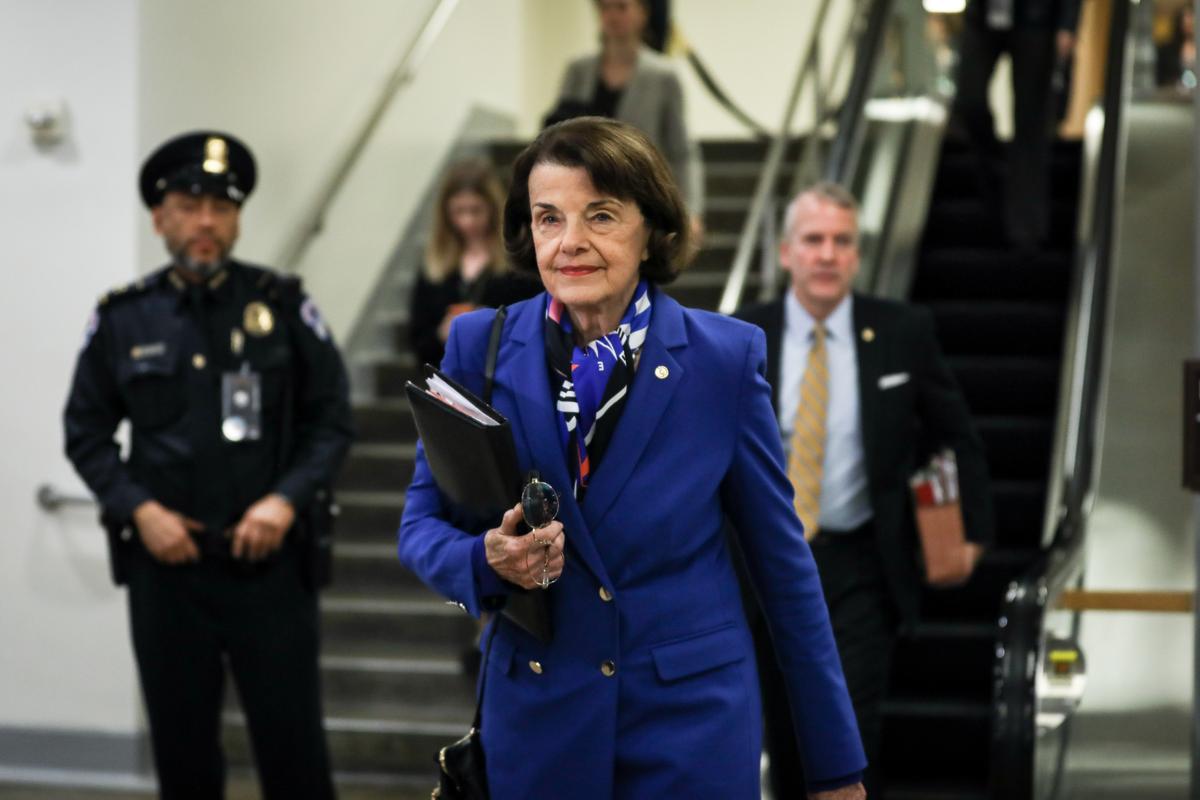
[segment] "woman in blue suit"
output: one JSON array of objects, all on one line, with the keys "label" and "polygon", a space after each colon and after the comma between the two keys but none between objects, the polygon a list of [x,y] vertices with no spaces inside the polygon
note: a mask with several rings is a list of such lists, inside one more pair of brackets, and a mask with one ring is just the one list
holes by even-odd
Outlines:
[{"label": "woman in blue suit", "polygon": [[[505,243],[516,267],[538,272],[547,293],[509,308],[495,367],[493,405],[511,422],[521,470],[534,469],[562,495],[560,522],[521,535],[519,504],[489,529],[460,529],[464,516],[438,489],[420,449],[399,535],[399,558],[429,585],[473,614],[500,607],[517,592],[547,591],[554,637],[545,644],[499,614],[486,635],[491,644],[483,681],[482,735],[491,798],[705,798],[741,800],[759,799],[761,719],[753,643],[744,618],[724,522],[732,523],[768,617],[789,689],[812,798],[861,798],[865,762],[813,561],[796,516],[764,372],[766,343],[760,330],[731,319],[681,307],[658,288],[676,275],[690,257],[687,213],[664,159],[643,134],[625,123],[582,117],[549,128],[518,157],[505,210]],[[493,311],[464,314],[453,324],[442,369],[471,388],[481,389]]]}]

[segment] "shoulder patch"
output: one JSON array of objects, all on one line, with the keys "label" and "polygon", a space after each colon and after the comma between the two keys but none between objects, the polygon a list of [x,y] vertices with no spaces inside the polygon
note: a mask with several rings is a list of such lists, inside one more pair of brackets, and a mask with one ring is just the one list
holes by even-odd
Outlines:
[{"label": "shoulder patch", "polygon": [[311,298],[306,297],[300,307],[300,316],[305,325],[309,327],[320,340],[325,341],[329,338],[329,332],[327,327],[323,320],[319,311]]},{"label": "shoulder patch", "polygon": [[92,310],[86,324],[81,349],[86,349],[98,329],[100,318],[98,308]]}]

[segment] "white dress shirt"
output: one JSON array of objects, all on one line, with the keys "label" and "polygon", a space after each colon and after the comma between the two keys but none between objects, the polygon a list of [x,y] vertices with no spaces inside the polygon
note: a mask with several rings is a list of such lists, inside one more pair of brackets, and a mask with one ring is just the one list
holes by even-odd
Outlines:
[{"label": "white dress shirt", "polygon": [[[826,415],[827,438],[825,443],[818,523],[819,528],[843,531],[856,529],[872,517],[862,439],[857,354],[854,336],[852,297],[848,294],[825,321],[827,362],[829,374],[829,394]],[[813,339],[814,320],[792,292],[786,294],[779,380],[779,423],[785,451],[789,450],[795,415],[800,401],[801,383]]]}]

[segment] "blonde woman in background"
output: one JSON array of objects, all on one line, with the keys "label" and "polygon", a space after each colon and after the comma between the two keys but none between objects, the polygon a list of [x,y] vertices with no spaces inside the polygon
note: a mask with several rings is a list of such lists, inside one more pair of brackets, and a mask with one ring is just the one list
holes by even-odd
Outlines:
[{"label": "blonde woman in background", "polygon": [[510,272],[500,233],[500,211],[503,200],[503,191],[491,165],[480,159],[455,164],[448,170],[439,193],[425,253],[425,263],[412,293],[409,333],[411,346],[419,361],[436,365],[441,362],[450,324],[460,314],[478,308],[505,305],[531,297],[541,291],[540,283]]}]

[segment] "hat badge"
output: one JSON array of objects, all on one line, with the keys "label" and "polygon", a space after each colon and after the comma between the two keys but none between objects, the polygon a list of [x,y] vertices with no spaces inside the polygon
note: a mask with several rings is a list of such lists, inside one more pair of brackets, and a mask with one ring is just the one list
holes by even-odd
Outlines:
[{"label": "hat badge", "polygon": [[228,169],[228,146],[226,141],[219,137],[209,137],[205,143],[205,156],[202,167],[205,172],[217,174],[224,174]]}]

